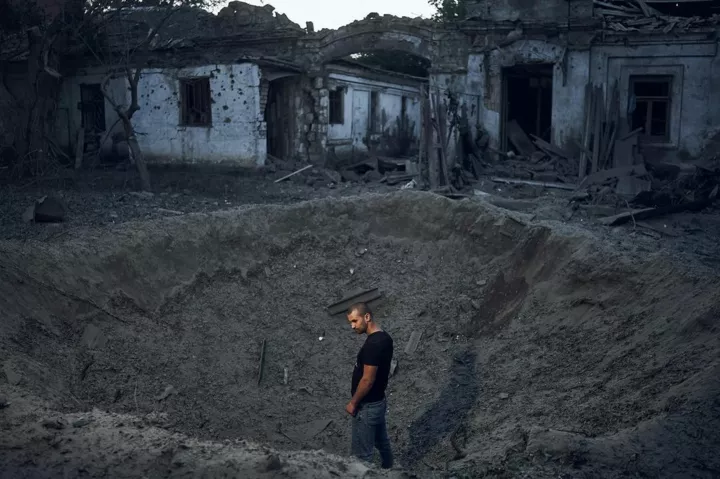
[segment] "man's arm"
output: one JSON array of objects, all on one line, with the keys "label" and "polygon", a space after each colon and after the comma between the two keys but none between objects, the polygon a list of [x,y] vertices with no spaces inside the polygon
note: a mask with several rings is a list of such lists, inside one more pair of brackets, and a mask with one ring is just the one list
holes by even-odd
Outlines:
[{"label": "man's arm", "polygon": [[370,391],[375,381],[377,372],[378,366],[369,365],[365,364],[363,370],[363,375],[358,384],[356,391],[351,400],[346,407],[346,411],[353,416],[357,413],[357,408],[360,402]]}]

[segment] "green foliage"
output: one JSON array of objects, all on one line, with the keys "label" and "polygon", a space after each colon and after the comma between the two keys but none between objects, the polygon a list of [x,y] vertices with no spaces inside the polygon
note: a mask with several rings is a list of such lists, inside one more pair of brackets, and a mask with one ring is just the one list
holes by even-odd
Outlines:
[{"label": "green foliage", "polygon": [[424,78],[429,76],[429,70],[431,63],[429,60],[405,52],[389,51],[379,51],[373,52],[361,53],[353,56],[352,60],[375,68]]},{"label": "green foliage", "polygon": [[440,22],[450,22],[464,19],[467,15],[467,7],[471,2],[471,0],[428,0],[429,4],[435,8],[436,12],[433,17],[433,20]]}]

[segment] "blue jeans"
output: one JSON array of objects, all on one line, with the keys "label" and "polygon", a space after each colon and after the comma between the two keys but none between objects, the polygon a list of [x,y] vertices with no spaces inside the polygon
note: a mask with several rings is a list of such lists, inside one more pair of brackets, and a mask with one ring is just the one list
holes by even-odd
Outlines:
[{"label": "blue jeans", "polygon": [[377,448],[380,454],[382,468],[387,469],[393,467],[393,458],[388,435],[386,421],[386,414],[387,404],[385,399],[377,402],[361,404],[358,409],[357,413],[352,419],[352,436],[351,451],[353,455],[364,461],[371,463],[373,459],[374,448]]}]

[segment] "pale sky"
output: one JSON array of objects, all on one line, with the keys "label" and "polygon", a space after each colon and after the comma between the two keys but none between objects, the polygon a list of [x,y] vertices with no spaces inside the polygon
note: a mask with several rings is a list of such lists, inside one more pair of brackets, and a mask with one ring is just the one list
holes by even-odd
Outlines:
[{"label": "pale sky", "polygon": [[370,12],[376,12],[381,15],[388,14],[411,17],[421,16],[428,18],[435,12],[426,0],[289,0],[271,0],[267,1],[255,0],[243,0],[247,3],[260,6],[270,4],[275,7],[275,12],[287,15],[290,20],[304,28],[307,21],[313,21],[316,31],[325,28],[336,28],[366,17]]}]

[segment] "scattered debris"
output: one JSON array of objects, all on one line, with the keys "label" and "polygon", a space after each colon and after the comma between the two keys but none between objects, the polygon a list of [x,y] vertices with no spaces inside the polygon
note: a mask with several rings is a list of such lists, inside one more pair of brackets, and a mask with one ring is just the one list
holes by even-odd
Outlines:
[{"label": "scattered debris", "polygon": [[148,200],[154,198],[154,193],[146,191],[134,191],[129,193],[132,196],[143,199]]},{"label": "scattered debris", "polygon": [[331,304],[328,306],[328,310],[331,315],[335,315],[346,312],[349,307],[354,303],[361,302],[369,303],[380,298],[381,294],[377,287],[372,289],[356,291],[347,295],[341,300]]},{"label": "scattered debris", "polygon": [[398,361],[394,359],[391,362],[391,364],[389,374],[390,377],[393,377],[398,366]]},{"label": "scattered debris", "polygon": [[500,393],[499,396],[500,399],[505,400],[510,398],[508,397],[510,397],[508,393]]},{"label": "scattered debris", "polygon": [[167,209],[162,208],[158,208],[157,211],[161,213],[164,213],[176,215],[183,215],[184,213],[180,211]]}]

